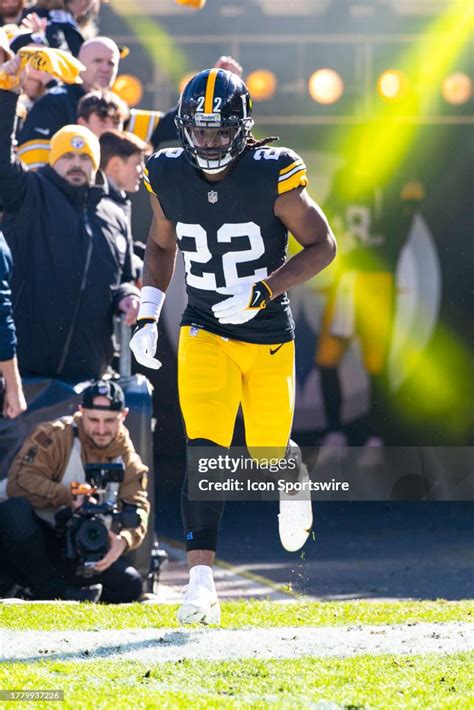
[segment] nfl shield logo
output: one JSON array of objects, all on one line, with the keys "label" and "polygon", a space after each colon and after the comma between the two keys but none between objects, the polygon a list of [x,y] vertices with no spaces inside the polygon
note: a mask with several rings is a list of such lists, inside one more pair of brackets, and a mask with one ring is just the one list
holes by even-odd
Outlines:
[{"label": "nfl shield logo", "polygon": [[215,191],[209,191],[208,194],[208,200],[211,204],[215,204],[218,200],[218,193]]}]

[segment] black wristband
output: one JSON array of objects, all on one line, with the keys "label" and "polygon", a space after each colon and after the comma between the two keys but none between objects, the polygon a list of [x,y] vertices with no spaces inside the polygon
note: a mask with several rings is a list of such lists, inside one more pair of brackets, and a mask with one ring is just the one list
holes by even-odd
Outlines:
[{"label": "black wristband", "polygon": [[267,283],[263,279],[255,284],[252,289],[250,300],[247,308],[251,310],[258,309],[258,310],[266,308],[268,302],[271,300],[272,292],[270,288]]},{"label": "black wristband", "polygon": [[157,322],[154,318],[148,317],[145,317],[137,319],[135,328],[133,332],[133,334],[134,334],[146,325],[149,324],[157,324]]}]

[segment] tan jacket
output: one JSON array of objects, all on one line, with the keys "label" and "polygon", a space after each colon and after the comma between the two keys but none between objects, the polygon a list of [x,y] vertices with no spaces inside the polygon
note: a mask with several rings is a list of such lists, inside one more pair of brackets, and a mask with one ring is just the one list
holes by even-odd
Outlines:
[{"label": "tan jacket", "polygon": [[118,498],[139,507],[138,512],[141,518],[141,524],[135,529],[121,529],[120,534],[127,543],[130,550],[139,546],[145,537],[150,507],[147,497],[147,476],[148,468],[143,464],[132,443],[127,429],[122,425],[116,438],[106,449],[96,448],[84,432],[82,424],[82,414],[78,412],[72,417],[67,417],[39,425],[25,441],[19,452],[13,461],[8,474],[7,493],[9,497],[23,496],[29,500],[34,507],[39,509],[72,505],[72,496],[69,488],[61,483],[69,460],[74,440],[73,421],[77,424],[81,449],[82,464],[111,462],[117,457],[121,455],[125,469],[124,480],[119,486]]}]

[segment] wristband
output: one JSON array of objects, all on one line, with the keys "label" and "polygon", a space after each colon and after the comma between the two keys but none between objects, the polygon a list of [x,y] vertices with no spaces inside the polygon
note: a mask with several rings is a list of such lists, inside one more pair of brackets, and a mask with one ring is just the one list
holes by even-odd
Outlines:
[{"label": "wristband", "polygon": [[149,286],[143,286],[141,290],[141,300],[137,320],[150,319],[155,322],[158,322],[163,304],[165,299],[165,293],[159,289]]},{"label": "wristband", "polygon": [[266,281],[262,280],[253,285],[248,306],[246,307],[250,310],[258,309],[258,310],[266,308],[268,302],[271,300],[272,292]]},{"label": "wristband", "polygon": [[138,330],[139,330],[148,324],[150,324],[156,326],[157,322],[154,318],[148,317],[138,319],[137,317],[136,326],[133,332],[134,335]]}]

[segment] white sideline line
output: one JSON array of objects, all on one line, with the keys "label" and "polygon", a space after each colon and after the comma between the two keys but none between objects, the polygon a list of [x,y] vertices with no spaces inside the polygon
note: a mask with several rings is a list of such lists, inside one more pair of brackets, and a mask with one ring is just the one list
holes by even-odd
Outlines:
[{"label": "white sideline line", "polygon": [[474,623],[451,622],[447,623],[424,623],[405,625],[258,628],[233,630],[210,628],[161,629],[157,628],[95,631],[65,631],[29,632],[0,629],[0,661],[16,661],[31,662],[48,659],[68,661],[109,659],[114,660],[130,659],[158,663],[187,659],[225,660],[250,658],[273,659],[308,657],[345,657],[366,654],[393,654],[408,655],[432,653],[443,654],[474,650]]}]

